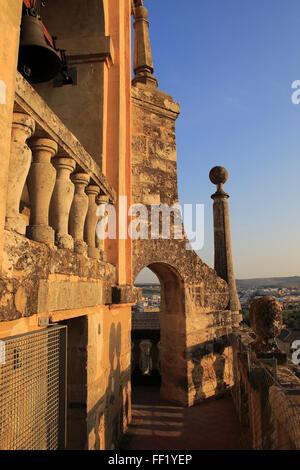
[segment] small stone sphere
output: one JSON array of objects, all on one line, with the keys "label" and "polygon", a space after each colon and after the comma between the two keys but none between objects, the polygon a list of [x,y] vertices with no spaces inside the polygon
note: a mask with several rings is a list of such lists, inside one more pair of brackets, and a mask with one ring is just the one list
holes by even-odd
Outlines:
[{"label": "small stone sphere", "polygon": [[275,338],[279,334],[282,329],[282,307],[279,301],[275,297],[271,296],[264,296],[254,300],[251,305],[249,314],[251,327],[261,341],[267,342],[267,341]]},{"label": "small stone sphere", "polygon": [[141,4],[136,7],[136,19],[142,19],[140,18],[147,20],[148,18],[148,10]]},{"label": "small stone sphere", "polygon": [[228,172],[225,168],[220,166],[215,166],[217,167],[212,168],[209,174],[209,177],[212,183],[217,185],[218,184],[223,184],[227,181],[229,176]]}]

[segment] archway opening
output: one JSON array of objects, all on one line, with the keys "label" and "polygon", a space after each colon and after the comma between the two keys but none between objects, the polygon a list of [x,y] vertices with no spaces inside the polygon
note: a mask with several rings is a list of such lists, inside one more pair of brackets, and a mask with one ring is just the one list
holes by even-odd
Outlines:
[{"label": "archway opening", "polygon": [[[135,285],[143,289],[142,301],[133,308],[132,337],[132,377],[133,393],[135,387],[148,385],[159,387],[161,395],[172,401],[182,402],[186,400],[186,390],[187,364],[185,356],[186,344],[186,328],[184,300],[185,299],[183,281],[177,270],[170,265],[162,262],[156,262],[148,265],[146,270],[141,270],[136,279]],[[137,317],[141,320],[139,326],[138,322]]]},{"label": "archway opening", "polygon": [[150,385],[160,387],[161,383],[160,334],[160,314],[161,292],[161,286],[159,278],[148,268],[144,268],[139,274],[135,281],[135,286],[142,289],[141,298],[132,309],[131,352],[131,364],[132,386],[135,387],[146,385]]}]

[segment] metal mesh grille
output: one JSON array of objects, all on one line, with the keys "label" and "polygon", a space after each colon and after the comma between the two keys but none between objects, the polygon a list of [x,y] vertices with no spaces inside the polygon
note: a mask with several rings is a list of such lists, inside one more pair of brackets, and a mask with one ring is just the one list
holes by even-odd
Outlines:
[{"label": "metal mesh grille", "polygon": [[64,434],[65,372],[66,327],[52,327],[35,332],[10,338],[1,341],[2,351],[0,365],[0,449],[13,450],[54,450],[64,446]]}]

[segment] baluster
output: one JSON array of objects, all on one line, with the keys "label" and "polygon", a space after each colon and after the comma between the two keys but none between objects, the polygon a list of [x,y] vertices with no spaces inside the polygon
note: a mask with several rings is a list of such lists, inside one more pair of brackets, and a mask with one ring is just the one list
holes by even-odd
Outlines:
[{"label": "baluster", "polygon": [[71,179],[75,186],[75,191],[73,200],[70,211],[69,226],[69,232],[72,236],[74,240],[74,249],[76,253],[87,255],[87,244],[83,241],[84,231],[84,226],[89,204],[89,199],[86,193],[85,194],[85,189],[89,182],[91,177],[85,173],[76,173],[71,175]]},{"label": "baluster", "polygon": [[56,245],[60,248],[70,249],[73,250],[74,246],[73,237],[68,234],[68,227],[69,215],[74,193],[74,185],[70,179],[70,174],[75,168],[75,162],[72,158],[62,157],[55,157],[52,162],[56,170],[56,180],[50,204],[50,224],[55,231]]},{"label": "baluster", "polygon": [[100,253],[99,248],[96,247],[96,226],[98,221],[97,210],[96,197],[99,193],[100,189],[97,185],[88,185],[86,189],[87,194],[89,199],[89,203],[88,210],[85,223],[85,227],[84,231],[85,235],[85,240],[88,246],[88,255],[90,258],[99,259],[100,257]]},{"label": "baluster", "polygon": [[49,225],[49,207],[52,194],[55,185],[56,175],[55,169],[51,163],[51,158],[54,157],[58,149],[56,142],[49,138],[34,138],[29,141],[30,148],[32,149],[33,161],[28,176],[28,189],[30,197],[31,212],[30,215],[30,224],[27,228],[27,236],[36,241],[50,244],[54,244],[54,231]]},{"label": "baluster", "polygon": [[[101,239],[96,236],[96,245],[98,248],[100,252],[100,259],[103,261],[107,261],[107,257],[105,251],[104,252],[105,240],[103,239]],[[109,204],[109,197],[105,195],[101,194],[96,198],[96,202],[98,206],[102,205],[106,205]],[[100,218],[100,216],[98,219],[99,222]]]},{"label": "baluster", "polygon": [[35,127],[35,121],[29,115],[22,113],[14,113],[12,126],[11,149],[8,182],[6,214],[6,221],[5,228],[9,230],[13,230],[25,236],[26,228],[26,222],[19,213],[20,201],[25,182],[30,168],[32,153],[26,142],[26,141],[34,133]]}]

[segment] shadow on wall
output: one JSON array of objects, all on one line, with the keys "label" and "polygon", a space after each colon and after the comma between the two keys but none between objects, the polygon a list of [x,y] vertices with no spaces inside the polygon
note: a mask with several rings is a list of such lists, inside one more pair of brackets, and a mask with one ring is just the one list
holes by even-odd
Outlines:
[{"label": "shadow on wall", "polygon": [[116,327],[115,323],[111,325],[109,340],[109,363],[110,371],[108,379],[108,384],[105,394],[87,414],[88,434],[94,433],[95,444],[94,447],[95,450],[115,449],[119,442],[129,423],[130,417],[130,396],[131,392],[130,381],[130,366],[125,371],[121,371],[120,357],[121,353],[121,325],[119,322]]},{"label": "shadow on wall", "polygon": [[187,349],[187,356],[193,367],[191,375],[194,392],[193,400],[194,404],[198,403],[208,398],[222,396],[233,384],[233,377],[231,351],[229,336],[225,335],[213,341],[209,341],[199,344]]},{"label": "shadow on wall", "polygon": [[[97,381],[89,383],[87,371],[89,367],[88,358],[88,336],[87,317],[67,321],[69,334],[68,345],[68,377],[67,450],[83,450],[88,448],[98,450],[108,450],[116,448],[129,422],[131,413],[131,399],[130,366],[125,370],[121,371],[121,352],[122,336],[120,323],[111,324],[109,338],[109,360],[102,376]],[[99,389],[99,380],[107,382],[107,386],[103,394],[91,409],[87,409],[87,404],[91,397],[95,395]]]}]

